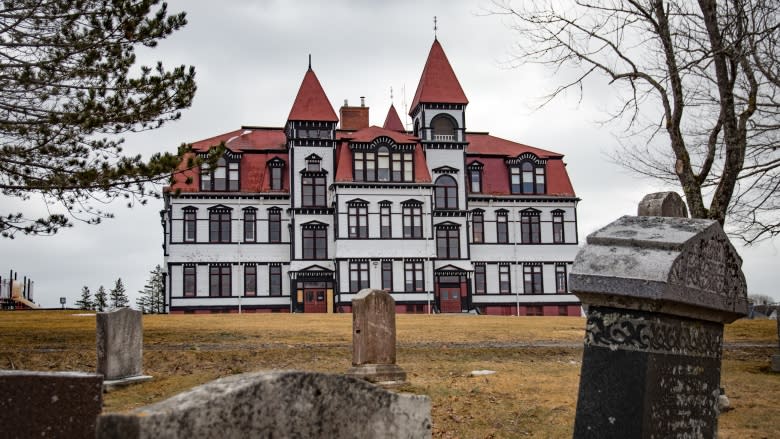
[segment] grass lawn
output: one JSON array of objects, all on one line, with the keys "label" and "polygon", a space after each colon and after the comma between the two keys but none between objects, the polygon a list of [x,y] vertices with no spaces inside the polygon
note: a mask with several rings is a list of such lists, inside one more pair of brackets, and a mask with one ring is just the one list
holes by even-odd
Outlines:
[{"label": "grass lawn", "polygon": [[[572,437],[585,319],[560,317],[509,317],[458,315],[398,315],[397,320],[398,364],[408,372],[409,384],[399,390],[429,395],[433,402],[434,438],[507,438],[526,437],[547,438]],[[268,369],[291,369],[337,373],[345,372],[351,365],[351,315],[219,314],[211,315],[169,315],[144,317],[144,372],[155,377],[153,381],[104,395],[104,412],[128,410],[167,398],[191,387],[229,374]],[[740,321],[726,327],[722,382],[735,410],[720,415],[719,438],[780,438],[780,375],[769,372],[769,357],[777,352],[775,321]],[[77,316],[68,311],[0,312],[0,369],[94,371],[96,361],[94,316]],[[471,379],[467,373],[479,369],[496,370],[495,374]]]}]

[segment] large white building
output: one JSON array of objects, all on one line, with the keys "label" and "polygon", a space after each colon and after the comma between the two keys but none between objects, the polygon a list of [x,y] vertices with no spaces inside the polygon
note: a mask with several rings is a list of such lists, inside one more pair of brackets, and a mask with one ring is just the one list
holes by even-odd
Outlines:
[{"label": "large white building", "polygon": [[399,312],[477,312],[490,314],[549,315],[581,315],[578,299],[568,291],[567,277],[578,246],[576,198],[561,155],[478,132],[465,131],[467,99],[439,41],[434,40],[410,109],[414,130],[407,133],[392,104],[383,127],[369,126],[368,107],[343,106],[337,116],[311,66],[306,72],[284,128],[246,127],[192,144],[195,153],[204,155],[222,143],[226,152],[212,169],[183,170],[165,194],[165,208],[162,212],[166,272],[167,304],[171,312],[350,312],[353,295],[365,287],[385,289],[393,295]]}]

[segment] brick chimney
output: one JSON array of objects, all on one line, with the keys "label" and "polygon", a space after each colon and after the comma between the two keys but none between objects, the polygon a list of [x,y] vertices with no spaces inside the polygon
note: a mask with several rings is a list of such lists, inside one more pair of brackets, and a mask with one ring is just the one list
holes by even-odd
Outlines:
[{"label": "brick chimney", "polygon": [[369,126],[369,107],[365,107],[365,97],[361,97],[361,105],[358,107],[352,107],[348,105],[348,101],[345,98],[344,104],[340,109],[340,128],[344,130],[358,130]]}]

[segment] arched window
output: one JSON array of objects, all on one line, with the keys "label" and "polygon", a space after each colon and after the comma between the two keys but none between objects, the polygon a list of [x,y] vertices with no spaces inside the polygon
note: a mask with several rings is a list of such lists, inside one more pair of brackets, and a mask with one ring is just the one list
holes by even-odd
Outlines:
[{"label": "arched window", "polygon": [[457,125],[451,117],[447,115],[440,114],[432,119],[431,126],[433,133],[433,141],[451,141],[455,140],[455,130]]},{"label": "arched window", "polygon": [[388,148],[384,146],[377,149],[377,181],[390,181],[390,153]]},{"label": "arched window", "polygon": [[513,166],[510,168],[511,184],[511,192],[515,194],[544,194],[546,189],[545,174],[545,164],[536,164],[527,160],[522,162],[519,166]]},{"label": "arched window", "polygon": [[436,180],[435,187],[435,208],[440,209],[458,209],[457,184],[454,178],[448,175],[442,175]]}]

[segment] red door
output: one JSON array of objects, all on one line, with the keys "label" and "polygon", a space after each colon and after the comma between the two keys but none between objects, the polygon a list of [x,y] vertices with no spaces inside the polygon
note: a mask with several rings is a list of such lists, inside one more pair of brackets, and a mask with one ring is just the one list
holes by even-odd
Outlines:
[{"label": "red door", "polygon": [[460,287],[446,287],[440,286],[439,290],[441,313],[461,313],[461,308]]},{"label": "red door", "polygon": [[326,291],[323,289],[304,289],[304,313],[326,313],[327,311]]}]

